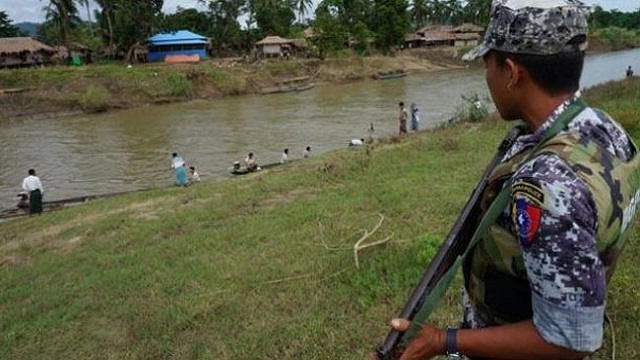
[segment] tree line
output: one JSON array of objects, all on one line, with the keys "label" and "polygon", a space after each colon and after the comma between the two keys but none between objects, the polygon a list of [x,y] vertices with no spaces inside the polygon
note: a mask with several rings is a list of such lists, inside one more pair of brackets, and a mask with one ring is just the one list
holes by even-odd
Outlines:
[{"label": "tree line", "polygon": [[[116,56],[128,53],[131,48],[142,43],[152,34],[185,29],[211,38],[212,54],[220,56],[239,55],[250,52],[255,42],[267,35],[276,35],[287,38],[301,38],[305,29],[313,27],[313,45],[320,55],[343,49],[350,44],[361,54],[369,54],[373,41],[381,51],[390,51],[403,44],[405,34],[430,24],[458,25],[465,22],[486,26],[492,0],[321,0],[312,15],[313,0],[198,0],[205,10],[179,7],[174,14],[162,13],[163,0],[96,0],[97,9],[91,0],[50,0],[44,4],[45,21],[38,28],[37,37],[51,45],[66,45],[77,43],[102,52],[108,56]],[[640,28],[640,8],[636,11],[627,13],[616,10],[607,11],[596,5],[591,12],[590,23],[592,29],[616,27],[632,30]],[[0,11],[0,36],[5,37],[24,35],[14,26],[5,11]],[[86,12],[86,20],[82,20],[79,14]]]}]

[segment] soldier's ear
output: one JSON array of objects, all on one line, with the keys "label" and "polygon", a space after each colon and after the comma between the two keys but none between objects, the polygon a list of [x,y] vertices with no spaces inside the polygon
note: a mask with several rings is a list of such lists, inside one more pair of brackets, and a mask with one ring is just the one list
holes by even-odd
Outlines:
[{"label": "soldier's ear", "polygon": [[508,57],[505,61],[504,69],[507,73],[508,77],[508,80],[505,87],[509,90],[511,90],[516,87],[520,84],[523,78],[523,72],[526,71],[523,67]]}]

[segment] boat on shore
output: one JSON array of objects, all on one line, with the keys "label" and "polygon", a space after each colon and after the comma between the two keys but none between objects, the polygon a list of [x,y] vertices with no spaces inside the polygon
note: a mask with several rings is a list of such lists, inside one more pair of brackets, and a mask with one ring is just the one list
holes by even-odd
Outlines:
[{"label": "boat on shore", "polygon": [[301,91],[308,90],[316,86],[314,83],[308,83],[310,77],[306,76],[288,79],[278,82],[276,82],[274,86],[263,87],[260,91],[260,94],[286,93],[296,91],[296,92]]},{"label": "boat on shore", "polygon": [[[135,190],[131,191],[127,191],[104,194],[90,195],[83,196],[50,201],[43,201],[42,205],[44,213],[63,208],[82,204],[87,202],[125,194],[141,190]],[[15,208],[0,210],[0,220],[10,219],[29,215],[28,201],[25,203],[22,193],[18,194],[19,201]]]},{"label": "boat on shore", "polygon": [[251,173],[255,173],[265,169],[273,168],[285,164],[278,162],[274,162],[276,163],[270,163],[262,166],[258,166],[257,170],[250,171],[245,167],[233,167],[230,171],[231,174],[236,176],[241,175],[245,175]]},{"label": "boat on shore", "polygon": [[389,73],[377,74],[376,73],[375,78],[379,80],[384,80],[395,79],[404,77],[408,76],[406,72],[391,72]]}]

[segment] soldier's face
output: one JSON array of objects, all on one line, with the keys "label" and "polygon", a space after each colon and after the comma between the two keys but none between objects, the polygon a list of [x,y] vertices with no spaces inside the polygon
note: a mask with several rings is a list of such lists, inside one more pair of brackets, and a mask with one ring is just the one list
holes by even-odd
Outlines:
[{"label": "soldier's face", "polygon": [[496,54],[491,51],[482,59],[484,59],[486,71],[486,81],[492,98],[497,110],[503,119],[508,120],[514,120],[519,118],[517,115],[517,108],[515,105],[513,95],[509,85],[511,78],[511,70],[507,64],[499,64]]}]

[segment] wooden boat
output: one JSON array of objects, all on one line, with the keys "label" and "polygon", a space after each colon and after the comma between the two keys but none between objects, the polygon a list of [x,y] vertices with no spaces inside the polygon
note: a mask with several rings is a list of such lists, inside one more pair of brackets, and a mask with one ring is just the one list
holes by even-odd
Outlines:
[{"label": "wooden boat", "polygon": [[408,76],[406,72],[396,72],[398,73],[393,73],[377,74],[376,77],[379,80],[384,80],[400,78]]},{"label": "wooden boat", "polygon": [[[43,201],[43,212],[48,212],[66,207],[73,206],[88,202],[133,192],[134,191],[126,191],[122,192],[83,196],[51,201]],[[0,220],[14,218],[29,215],[28,202],[25,203],[22,194],[18,194],[19,202],[15,208],[0,210]],[[141,190],[133,190],[137,192]]]},{"label": "wooden boat", "polygon": [[229,172],[233,175],[246,175],[246,174],[258,172],[265,169],[273,168],[278,166],[283,165],[283,164],[279,162],[274,162],[276,163],[271,163],[261,166],[259,166],[257,170],[251,171],[250,171],[246,168],[232,168]]},{"label": "wooden boat", "polygon": [[307,75],[302,77],[298,77],[276,82],[274,86],[265,87],[260,90],[260,93],[263,94],[284,93],[296,91],[302,91],[307,90],[312,88],[316,85],[312,83],[308,83],[309,78]]},{"label": "wooden boat", "polygon": [[305,84],[299,85],[295,87],[295,90],[299,92],[300,91],[308,90],[314,88],[315,86],[315,84],[313,83],[309,83]]}]

